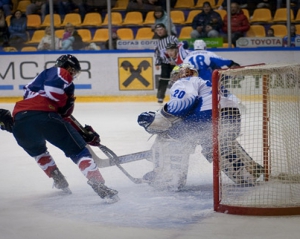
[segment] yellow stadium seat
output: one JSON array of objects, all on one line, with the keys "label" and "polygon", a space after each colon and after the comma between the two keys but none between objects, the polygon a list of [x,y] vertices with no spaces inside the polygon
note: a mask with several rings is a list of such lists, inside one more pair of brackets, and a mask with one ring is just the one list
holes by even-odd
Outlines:
[{"label": "yellow stadium seat", "polygon": [[[112,25],[118,26],[122,25],[123,20],[122,17],[121,13],[119,12],[111,12],[111,19]],[[102,24],[102,25],[106,25],[104,26],[108,25],[108,15],[107,13]]]},{"label": "yellow stadium seat", "polygon": [[135,11],[131,12],[127,12],[124,18],[123,23],[124,26],[134,25],[138,25],[139,26],[143,24],[143,16],[141,12],[138,12]]},{"label": "yellow stadium seat", "polygon": [[180,10],[172,10],[170,13],[171,18],[173,23],[176,24],[183,24],[185,23],[185,19],[184,12]]},{"label": "yellow stadium seat", "polygon": [[102,29],[98,29],[96,30],[92,39],[91,42],[104,42],[108,40],[109,39],[109,35],[108,30],[107,28],[100,28]]},{"label": "yellow stadium seat", "polygon": [[66,14],[63,21],[61,25],[61,27],[63,27],[68,23],[70,23],[76,27],[80,27],[82,22],[81,21],[81,17],[79,13],[70,13]]},{"label": "yellow stadium seat", "polygon": [[296,29],[296,34],[300,34],[300,24],[297,24],[295,25]]},{"label": "yellow stadium seat", "polygon": [[36,29],[41,27],[41,19],[40,15],[36,14],[30,14],[28,15],[27,16],[27,28],[30,29]]},{"label": "yellow stadium seat", "polygon": [[[61,18],[59,14],[53,14],[54,22],[54,27],[60,27],[61,25]],[[50,26],[50,14],[49,14],[47,15],[46,15],[43,22],[41,26],[42,27]]]},{"label": "yellow stadium seat", "polygon": [[274,35],[277,37],[283,37],[287,35],[287,29],[286,25],[276,24],[277,25],[272,25],[271,27],[274,31]]},{"label": "yellow stadium seat", "polygon": [[90,42],[92,40],[91,33],[89,29],[78,29],[77,31],[78,33],[81,37],[83,42]]},{"label": "yellow stadium seat", "polygon": [[250,21],[250,17],[248,9],[242,8],[244,9],[241,9],[246,17],[247,17],[248,21]]},{"label": "yellow stadium seat", "polygon": [[295,23],[300,23],[300,9],[298,9],[296,16],[294,20]]},{"label": "yellow stadium seat", "polygon": [[19,1],[17,6],[16,10],[20,10],[22,13],[26,13],[26,9],[29,4],[31,4],[31,1]]},{"label": "yellow stadium seat", "polygon": [[62,38],[65,31],[64,29],[57,29],[59,30],[55,30],[55,36],[61,39]]},{"label": "yellow stadium seat", "polygon": [[175,8],[189,9],[193,8],[195,4],[194,5],[194,0],[177,0],[175,5],[174,8],[177,9]]},{"label": "yellow stadium seat", "polygon": [[133,30],[130,28],[120,28],[117,30],[117,34],[121,40],[133,40],[134,38]]},{"label": "yellow stadium seat", "polygon": [[[275,12],[273,19],[273,23],[286,23],[287,19],[287,9],[285,8],[278,8]],[[294,15],[292,10],[292,8],[290,12],[291,20],[292,22],[294,19]]]},{"label": "yellow stadium seat", "polygon": [[[216,10],[218,8],[223,4],[224,0],[219,0],[218,0],[215,6]],[[228,0],[225,0],[226,1]]]},{"label": "yellow stadium seat", "polygon": [[154,33],[152,29],[153,28],[147,27],[142,27],[138,29],[136,35],[135,39],[138,40],[144,40],[153,39]]},{"label": "yellow stadium seat", "polygon": [[185,22],[185,25],[189,25],[193,23],[192,22],[195,16],[202,12],[202,10],[191,10],[189,13]]},{"label": "yellow stadium seat", "polygon": [[112,9],[112,11],[121,11],[126,10],[127,6],[128,6],[129,0],[117,0],[116,4],[115,5]]},{"label": "yellow stadium seat", "polygon": [[251,25],[249,30],[247,31],[246,36],[249,37],[266,37],[266,32],[264,26],[260,25]]},{"label": "yellow stadium seat", "polygon": [[[223,43],[222,48],[229,48],[229,43]],[[231,48],[234,48],[234,46],[235,45],[231,44]]]},{"label": "yellow stadium seat", "polygon": [[101,26],[102,22],[102,18],[100,14],[96,12],[92,12],[90,13],[86,13],[83,21],[81,25],[79,26],[84,27],[97,27]]},{"label": "yellow stadium seat", "polygon": [[37,51],[37,48],[33,46],[26,46],[22,48],[21,51],[23,52],[27,51],[25,52],[30,51]]},{"label": "yellow stadium seat", "polygon": [[255,23],[258,24],[266,24],[271,22],[272,21],[272,17],[271,10],[266,8],[259,8],[254,10],[252,18],[250,21],[251,24]]},{"label": "yellow stadium seat", "polygon": [[143,23],[143,25],[153,25],[155,24],[154,11],[149,11],[146,15],[145,19]]},{"label": "yellow stadium seat", "polygon": [[12,15],[8,15],[7,17],[6,15],[6,22],[9,27],[10,25],[10,20]]},{"label": "yellow stadium seat", "polygon": [[25,44],[38,44],[45,35],[45,30],[35,30],[29,42],[28,40]]},{"label": "yellow stadium seat", "polygon": [[220,14],[222,21],[227,13],[227,11],[223,9],[218,9],[214,10],[214,11]]},{"label": "yellow stadium seat", "polygon": [[203,3],[205,2],[209,2],[212,8],[215,8],[216,7],[215,0],[198,0],[196,4],[195,3],[195,8],[203,8]]},{"label": "yellow stadium seat", "polygon": [[3,51],[6,52],[18,52],[17,48],[13,47],[3,47]]},{"label": "yellow stadium seat", "polygon": [[191,26],[185,26],[184,28],[183,26],[181,30],[178,38],[181,39],[190,39],[191,37],[190,35],[193,29]]}]

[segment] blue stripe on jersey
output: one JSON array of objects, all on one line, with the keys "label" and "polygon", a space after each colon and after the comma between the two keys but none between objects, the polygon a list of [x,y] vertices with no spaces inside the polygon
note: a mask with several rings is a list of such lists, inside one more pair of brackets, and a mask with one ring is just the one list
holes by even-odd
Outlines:
[{"label": "blue stripe on jersey", "polygon": [[194,103],[196,99],[196,97],[192,97],[194,98],[188,98],[183,100],[171,99],[167,104],[167,111],[171,114],[175,116],[180,117],[185,116],[190,110]]}]

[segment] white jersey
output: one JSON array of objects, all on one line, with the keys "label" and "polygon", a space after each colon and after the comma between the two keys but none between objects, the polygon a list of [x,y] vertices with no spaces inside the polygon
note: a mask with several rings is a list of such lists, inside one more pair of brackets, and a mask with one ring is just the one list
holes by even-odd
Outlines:
[{"label": "white jersey", "polygon": [[[197,120],[204,117],[202,116],[206,114],[208,118],[212,114],[207,115],[207,110],[208,111],[212,111],[212,90],[210,81],[206,81],[198,77],[186,77],[178,80],[174,83],[170,90],[170,100],[167,104],[167,112],[173,115],[181,118],[185,118],[198,121]],[[236,100],[236,98],[231,95],[227,97],[221,97],[221,108],[227,107],[238,108],[238,103]]]}]

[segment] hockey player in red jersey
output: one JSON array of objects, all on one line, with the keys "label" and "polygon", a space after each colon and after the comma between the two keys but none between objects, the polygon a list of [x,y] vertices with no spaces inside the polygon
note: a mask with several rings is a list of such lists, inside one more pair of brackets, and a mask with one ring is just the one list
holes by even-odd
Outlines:
[{"label": "hockey player in red jersey", "polygon": [[172,43],[173,42],[169,43],[168,43],[166,47],[165,53],[164,53],[169,62],[174,65],[178,65],[182,64],[184,60],[189,53],[190,51],[186,49],[183,42],[178,43],[180,44]]},{"label": "hockey player in red jersey", "polygon": [[[89,151],[86,147],[87,143],[91,145],[100,145],[100,137],[90,126],[86,126],[87,134],[81,134],[65,119],[72,114],[75,100],[74,93],[74,85],[73,81],[81,71],[80,62],[72,55],[67,54],[59,57],[54,66],[43,71],[33,79],[33,81],[24,87],[24,96],[23,100],[17,102],[12,113],[14,121],[12,132],[19,145],[33,158],[48,177],[53,178],[55,187],[64,191],[70,193],[69,185],[65,178],[58,168],[54,160],[48,151],[46,145],[46,141],[61,149],[79,168],[83,174],[88,179],[88,183],[101,198],[111,201],[118,201],[117,191],[109,188],[104,185],[105,182],[100,172]],[[9,128],[7,122],[3,127]]]}]

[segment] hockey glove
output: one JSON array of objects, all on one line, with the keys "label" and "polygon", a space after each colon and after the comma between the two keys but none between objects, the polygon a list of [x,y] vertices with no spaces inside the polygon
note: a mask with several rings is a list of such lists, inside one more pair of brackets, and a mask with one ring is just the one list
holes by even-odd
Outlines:
[{"label": "hockey glove", "polygon": [[230,64],[230,68],[236,68],[241,66],[237,63],[233,61],[231,65]]},{"label": "hockey glove", "polygon": [[0,126],[2,130],[5,130],[11,133],[12,131],[13,123],[13,119],[9,110],[4,109],[0,109]]},{"label": "hockey glove", "polygon": [[148,111],[150,112],[145,112],[141,113],[138,117],[138,120],[137,121],[139,125],[145,128],[146,131],[148,127],[154,120],[155,118],[155,112]]},{"label": "hockey glove", "polygon": [[58,113],[63,117],[69,117],[72,113],[74,109],[74,103],[76,98],[73,96],[69,96],[66,102],[65,106],[62,107],[58,109]]},{"label": "hockey glove", "polygon": [[95,132],[91,126],[87,125],[85,125],[84,130],[86,132],[79,131],[79,132],[82,136],[86,143],[92,146],[100,146],[100,138],[99,134]]}]

